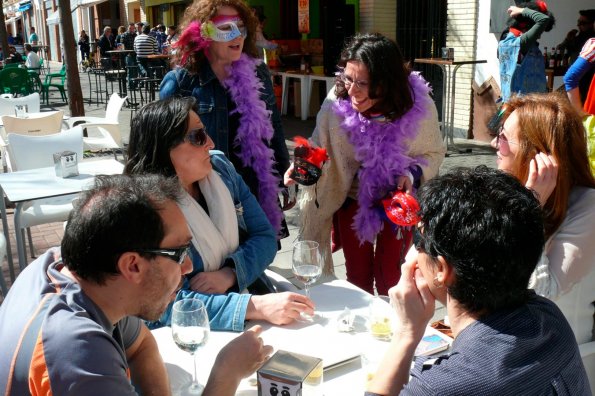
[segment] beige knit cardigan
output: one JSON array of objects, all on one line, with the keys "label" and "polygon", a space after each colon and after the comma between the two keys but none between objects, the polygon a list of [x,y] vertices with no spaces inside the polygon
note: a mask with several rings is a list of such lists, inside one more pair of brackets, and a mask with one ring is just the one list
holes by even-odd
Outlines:
[{"label": "beige knit cardigan", "polygon": [[[331,243],[330,238],[333,214],[340,208],[348,196],[356,177],[361,163],[355,159],[353,147],[349,141],[347,135],[340,126],[342,119],[336,115],[332,109],[333,103],[337,100],[332,90],[323,103],[317,116],[316,125],[311,141],[315,144],[326,149],[330,159],[323,167],[321,176],[316,185],[302,188],[302,194],[300,200],[300,210],[301,216],[300,239],[318,241],[323,259],[325,274],[332,274],[334,270],[331,252]],[[426,162],[422,167],[422,182],[436,176],[444,157],[446,149],[440,133],[436,108],[432,101],[428,101],[431,105],[427,112],[427,117],[420,123],[418,136],[410,143],[409,157],[422,157]],[[316,199],[319,205],[315,204]]]}]

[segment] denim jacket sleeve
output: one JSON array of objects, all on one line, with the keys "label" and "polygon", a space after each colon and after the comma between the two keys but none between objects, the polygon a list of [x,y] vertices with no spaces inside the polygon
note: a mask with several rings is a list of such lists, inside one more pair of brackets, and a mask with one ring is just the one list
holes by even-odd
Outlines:
[{"label": "denim jacket sleeve", "polygon": [[220,152],[212,151],[212,160],[213,166],[230,190],[235,207],[239,226],[246,232],[247,238],[240,245],[236,251],[229,255],[226,259],[230,259],[234,262],[239,290],[244,290],[258,278],[262,276],[265,270],[274,259],[277,249],[276,237],[273,229],[260,206],[241,177],[235,170],[232,164]]},{"label": "denim jacket sleeve", "polygon": [[266,64],[262,63],[257,68],[257,74],[259,78],[263,83],[264,87],[261,97],[265,102],[268,110],[271,111],[271,119],[274,131],[274,134],[270,144],[274,152],[276,163],[276,169],[281,177],[282,178],[289,165],[289,153],[285,142],[285,138],[281,121],[280,113],[277,107],[270,72]]},{"label": "denim jacket sleeve", "polygon": [[[191,298],[196,298],[202,300],[206,307],[209,317],[211,330],[220,331],[233,331],[240,332],[244,330],[247,308],[251,295],[247,294],[229,293],[224,295],[220,294],[204,294],[187,289],[183,289],[178,293],[176,300]],[[168,318],[166,325],[170,325],[172,319]],[[168,307],[168,313],[171,313],[171,307]]]}]

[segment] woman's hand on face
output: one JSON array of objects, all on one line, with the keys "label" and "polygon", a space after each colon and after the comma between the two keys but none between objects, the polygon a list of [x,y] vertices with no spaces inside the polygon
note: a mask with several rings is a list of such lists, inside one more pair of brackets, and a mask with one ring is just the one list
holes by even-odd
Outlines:
[{"label": "woman's hand on face", "polygon": [[303,295],[291,292],[284,292],[282,293],[272,293],[264,295],[254,295],[251,297],[248,310],[250,314],[246,319],[263,319],[275,325],[283,325],[291,323],[300,318],[300,313],[304,312],[310,315],[314,315],[314,303],[307,297]]},{"label": "woman's hand on face", "polygon": [[236,276],[232,269],[228,267],[224,267],[216,271],[208,272],[202,272],[197,274],[190,279],[190,286],[193,291],[208,294],[225,294],[236,282]]},{"label": "woman's hand on face", "polygon": [[391,301],[395,301],[396,311],[400,321],[400,326],[399,331],[402,336],[408,337],[412,340],[419,341],[422,337],[429,321],[433,316],[435,308],[435,298],[431,293],[427,283],[421,272],[417,267],[417,261],[406,261],[402,267],[402,274],[398,284],[389,290],[389,294]]},{"label": "woman's hand on face", "polygon": [[543,153],[538,153],[530,162],[528,179],[525,186],[536,193],[542,207],[544,206],[547,200],[553,191],[556,185],[558,170],[558,165],[554,157],[551,155]]},{"label": "woman's hand on face", "polygon": [[295,180],[291,179],[290,176],[294,169],[294,165],[293,162],[292,162],[287,170],[284,175],[283,181],[285,186],[289,187],[296,184]]}]

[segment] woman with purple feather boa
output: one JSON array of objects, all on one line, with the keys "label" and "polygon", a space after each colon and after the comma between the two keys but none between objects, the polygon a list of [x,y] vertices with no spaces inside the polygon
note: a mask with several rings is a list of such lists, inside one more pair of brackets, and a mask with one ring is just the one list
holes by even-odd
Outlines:
[{"label": "woman with purple feather boa", "polygon": [[160,99],[175,96],[194,96],[197,100],[197,112],[217,149],[222,151],[233,164],[259,202],[279,238],[287,237],[288,233],[278,197],[282,187],[282,176],[289,166],[289,157],[274,94],[269,70],[259,58],[255,42],[258,19],[243,0],[196,0],[186,10],[179,40],[175,43],[177,67],[166,75],[160,87]]},{"label": "woman with purple feather boa", "polygon": [[312,142],[327,149],[330,160],[324,166],[321,177],[316,186],[304,188],[301,204],[302,217],[301,238],[318,241],[325,260],[325,272],[332,272],[331,241],[331,229],[334,224],[333,243],[342,246],[346,261],[347,280],[372,294],[375,287],[378,294],[387,295],[388,289],[396,284],[400,277],[400,267],[411,244],[412,227],[399,227],[388,221],[380,201],[399,189],[411,195],[421,183],[437,174],[445,152],[439,129],[436,107],[429,95],[430,87],[420,75],[409,70],[396,43],[378,34],[362,34],[353,38],[342,52],[335,89],[329,93],[318,114]]}]

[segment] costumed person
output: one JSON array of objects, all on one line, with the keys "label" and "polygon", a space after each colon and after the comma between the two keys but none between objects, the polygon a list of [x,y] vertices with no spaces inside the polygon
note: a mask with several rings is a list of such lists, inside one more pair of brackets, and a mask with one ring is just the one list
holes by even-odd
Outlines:
[{"label": "costumed person", "polygon": [[524,94],[534,92],[546,92],[546,84],[545,65],[543,55],[540,50],[538,40],[543,32],[549,32],[555,24],[555,19],[552,13],[548,11],[546,3],[542,1],[535,2],[524,2],[518,6],[512,6],[507,9],[511,18],[508,23],[509,31],[505,38],[498,43],[498,55],[500,66],[501,99],[503,103],[508,102],[513,94]]},{"label": "costumed person", "polygon": [[[186,193],[179,205],[189,226],[192,237],[190,251],[194,270],[185,276],[185,282],[176,299],[199,298],[205,303],[209,315],[211,328],[216,330],[243,331],[246,320],[259,319],[276,324],[287,324],[299,318],[301,311],[313,315],[314,305],[309,298],[292,292],[274,293],[275,289],[265,271],[276,255],[276,240],[274,231],[255,198],[233,166],[220,151],[210,151],[214,146],[212,139],[207,135],[203,123],[194,110],[197,101],[192,97],[175,97],[151,103],[142,108],[132,120],[125,174],[157,173],[169,177],[177,177]],[[171,324],[171,303],[166,312],[158,321],[150,323],[151,328]]]},{"label": "costumed person", "polygon": [[583,118],[583,124],[586,132],[589,160],[592,172],[595,176],[595,76],[591,79],[584,106],[582,100],[582,96],[580,92],[580,84],[587,77],[589,72],[595,72],[595,38],[590,38],[584,45],[577,59],[568,70],[564,76],[565,89],[570,102]]},{"label": "costumed person", "polygon": [[[413,194],[419,185],[437,174],[445,154],[445,147],[441,138],[435,104],[429,94],[431,89],[420,75],[408,69],[396,43],[379,34],[361,34],[349,41],[343,51],[338,66],[340,70],[335,87],[323,102],[311,140],[315,145],[325,148],[330,159],[322,168],[322,175],[314,186],[304,188],[300,204],[302,217],[300,233],[303,239],[318,241],[324,260],[326,273],[332,272],[331,241],[331,229],[334,222],[334,236],[335,248],[342,246],[346,262],[347,280],[368,292],[383,295],[399,280],[402,260],[411,243],[412,227],[399,227],[388,220],[381,202],[397,190]],[[290,184],[291,167],[286,174],[286,184]]]},{"label": "costumed person", "polygon": [[199,115],[217,148],[225,153],[256,197],[280,239],[289,235],[279,203],[278,195],[282,187],[282,176],[289,166],[289,157],[274,94],[270,72],[258,55],[255,45],[255,35],[257,20],[252,11],[243,0],[196,0],[186,11],[179,39],[172,47],[176,50],[174,63],[179,66],[165,76],[160,88],[161,99],[173,96],[193,96],[197,99]]},{"label": "costumed person", "polygon": [[531,278],[529,286],[539,294],[556,302],[572,327],[579,344],[592,340],[592,331],[594,327],[595,275],[595,202],[595,180],[591,172],[587,155],[585,133],[579,116],[562,94],[553,93],[528,95],[512,98],[503,117],[504,122],[497,136],[492,142],[492,146],[497,149],[497,165],[499,169],[510,173],[535,192],[544,210],[545,234],[547,240],[543,254]]}]

